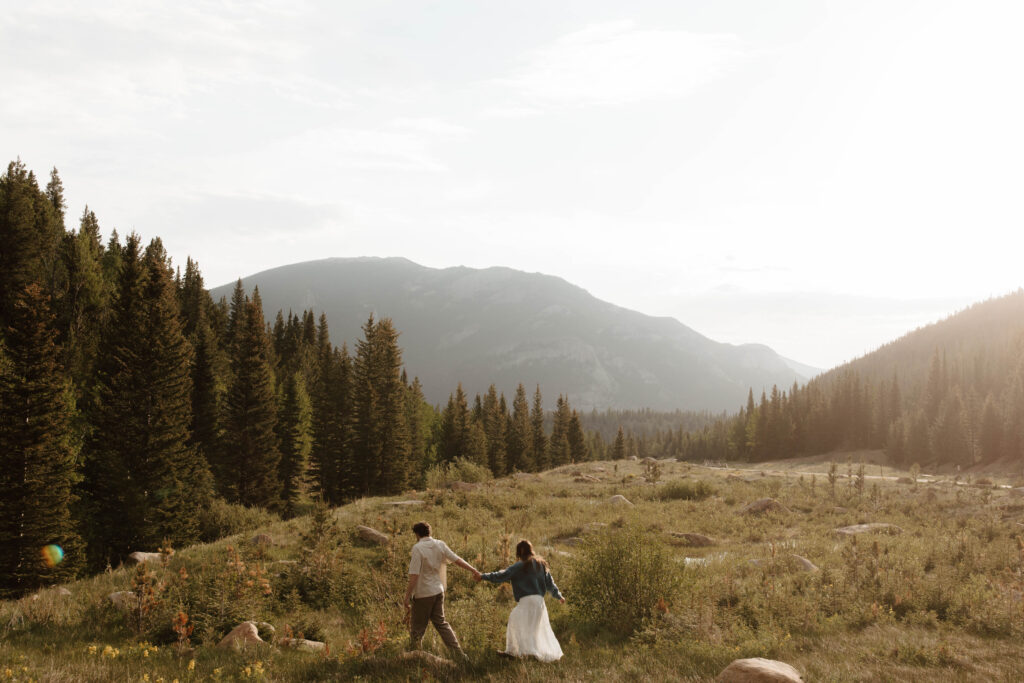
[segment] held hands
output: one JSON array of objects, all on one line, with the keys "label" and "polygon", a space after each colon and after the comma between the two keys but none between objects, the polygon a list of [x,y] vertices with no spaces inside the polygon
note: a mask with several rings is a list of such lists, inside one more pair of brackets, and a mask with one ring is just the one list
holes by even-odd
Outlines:
[{"label": "held hands", "polygon": [[566,600],[563,596],[562,598],[559,599],[559,601],[561,604],[565,604]]},{"label": "held hands", "polygon": [[482,573],[475,569],[473,571],[473,577],[475,582],[480,582],[482,579]]}]

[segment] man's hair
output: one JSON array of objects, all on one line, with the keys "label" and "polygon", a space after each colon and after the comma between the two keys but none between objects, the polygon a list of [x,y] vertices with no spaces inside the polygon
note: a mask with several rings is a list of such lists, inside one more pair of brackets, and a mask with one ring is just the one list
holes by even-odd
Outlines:
[{"label": "man's hair", "polygon": [[422,521],[413,525],[412,529],[414,533],[421,538],[425,537],[429,537],[431,534],[431,527],[429,523]]}]

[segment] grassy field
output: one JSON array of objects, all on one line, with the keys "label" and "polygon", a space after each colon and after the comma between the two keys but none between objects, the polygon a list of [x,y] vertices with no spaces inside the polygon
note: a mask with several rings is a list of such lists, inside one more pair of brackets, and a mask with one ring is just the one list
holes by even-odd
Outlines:
[{"label": "grassy field", "polygon": [[[0,681],[393,680],[587,681],[711,680],[734,658],[758,656],[787,661],[811,681],[1024,681],[1024,549],[1024,499],[988,479],[934,477],[927,483],[900,483],[894,478],[908,474],[870,464],[861,469],[856,455],[735,470],[676,463],[597,462],[450,489],[411,492],[401,497],[365,499],[332,511],[264,525],[212,543],[169,553],[161,564],[122,568],[67,585],[70,596],[52,588],[19,601],[0,603]],[[506,619],[513,604],[509,588],[475,583],[460,569],[449,570],[448,615],[472,661],[451,670],[399,659],[407,640],[401,605],[414,521],[430,520],[436,536],[484,571],[505,567],[519,538],[529,538],[547,559],[568,604],[547,604],[566,657],[554,664],[500,659]],[[214,647],[224,634],[245,619],[273,624],[277,638],[299,637],[326,642],[327,652],[312,654],[266,644],[235,652]],[[900,528],[843,537],[836,528],[875,521]],[[391,536],[383,547],[360,540],[354,531],[362,523]],[[144,597],[130,611],[112,605],[107,596],[128,589]],[[760,514],[744,513],[746,504],[770,496],[783,507]],[[674,531],[711,536],[713,545],[692,547]],[[437,634],[429,628],[423,647],[444,656]],[[614,623],[603,618],[600,606],[614,604]],[[817,565],[810,572],[794,555]],[[617,493],[633,503],[611,503]]]}]

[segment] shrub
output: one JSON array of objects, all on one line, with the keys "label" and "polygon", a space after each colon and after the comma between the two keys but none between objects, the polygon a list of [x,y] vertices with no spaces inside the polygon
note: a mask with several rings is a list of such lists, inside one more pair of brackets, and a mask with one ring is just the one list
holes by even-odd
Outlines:
[{"label": "shrub", "polygon": [[715,489],[709,484],[701,480],[695,481],[677,480],[660,487],[657,490],[656,495],[658,499],[663,501],[674,500],[703,500],[709,497],[715,493]]},{"label": "shrub", "polygon": [[450,463],[439,463],[429,468],[425,475],[425,487],[434,489],[443,488],[452,483],[458,481],[470,483],[478,483],[490,480],[492,476],[490,471],[487,467],[474,463],[466,458],[458,458]]},{"label": "shrub", "polygon": [[628,636],[634,632],[662,606],[669,604],[679,596],[683,581],[683,570],[672,558],[669,551],[657,536],[646,535],[638,525],[630,524],[597,537],[582,547],[573,566],[573,571],[567,584],[572,608],[584,623],[607,630],[617,635]]},{"label": "shrub", "polygon": [[281,520],[278,516],[260,508],[250,508],[242,505],[229,503],[219,498],[215,498],[208,508],[202,511],[200,515],[200,533],[202,541],[209,542],[228,536],[245,532],[251,531]]}]

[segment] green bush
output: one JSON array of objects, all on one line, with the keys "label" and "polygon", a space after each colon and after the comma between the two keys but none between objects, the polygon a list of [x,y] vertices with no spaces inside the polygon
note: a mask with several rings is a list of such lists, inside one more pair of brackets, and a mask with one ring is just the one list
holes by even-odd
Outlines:
[{"label": "green bush", "polygon": [[208,508],[202,511],[200,515],[200,530],[201,540],[205,542],[214,541],[227,536],[252,531],[281,520],[278,516],[260,508],[250,508],[242,505],[229,503],[219,498],[215,498]]},{"label": "green bush", "polygon": [[425,475],[425,482],[426,488],[438,489],[443,488],[454,482],[479,483],[490,480],[493,476],[488,468],[464,458],[459,458],[449,463],[439,463],[429,468]]},{"label": "green bush", "polygon": [[573,570],[567,585],[567,594],[573,609],[583,623],[626,637],[637,630],[662,606],[667,606],[679,596],[683,583],[683,570],[660,539],[643,531],[639,526],[631,524],[596,537],[583,546],[573,565]]},{"label": "green bush", "polygon": [[695,481],[677,480],[660,487],[656,490],[656,496],[660,501],[677,500],[688,500],[697,501],[706,499],[715,493],[715,489],[709,484],[702,480]]}]

